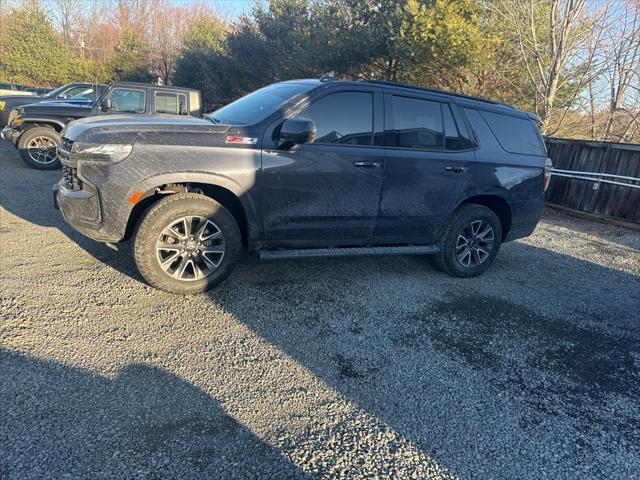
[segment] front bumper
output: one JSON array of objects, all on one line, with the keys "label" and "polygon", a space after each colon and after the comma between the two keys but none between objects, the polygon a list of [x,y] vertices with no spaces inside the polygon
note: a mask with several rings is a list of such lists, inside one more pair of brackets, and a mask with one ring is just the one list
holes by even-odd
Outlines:
[{"label": "front bumper", "polygon": [[0,138],[9,141],[15,145],[17,145],[17,143],[21,133],[21,131],[16,130],[11,127],[4,127],[0,132]]},{"label": "front bumper", "polygon": [[98,192],[86,189],[76,190],[69,189],[63,177],[57,184],[53,186],[53,204],[55,208],[60,210],[66,222],[70,224],[73,228],[82,234],[94,240],[104,242],[118,242],[120,239],[106,234],[102,229],[102,217]]}]

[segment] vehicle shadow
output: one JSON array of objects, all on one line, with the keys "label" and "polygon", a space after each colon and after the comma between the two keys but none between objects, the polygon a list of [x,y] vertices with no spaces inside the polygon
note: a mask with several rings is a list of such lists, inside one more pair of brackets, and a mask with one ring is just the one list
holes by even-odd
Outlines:
[{"label": "vehicle shadow", "polygon": [[[494,266],[480,278],[454,279],[432,269],[423,257],[338,258],[263,264],[246,258],[220,287],[196,298],[224,310],[342,395],[462,477],[501,477],[501,465],[509,465],[508,475],[524,477],[561,476],[567,463],[584,466],[575,476],[591,477],[614,458],[620,465],[637,463],[640,441],[640,379],[636,367],[640,348],[637,320],[640,316],[640,293],[637,276],[525,243],[517,241],[504,246]],[[28,201],[0,190],[0,204],[12,214],[39,225],[58,228],[92,256],[128,276],[142,282],[129,257],[86,239],[70,229],[51,205],[49,185],[58,177],[48,174]],[[192,298],[166,294],[167,302],[190,302]],[[614,408],[622,402],[626,409]]]},{"label": "vehicle shadow", "polygon": [[[615,453],[620,458],[638,458],[640,441],[640,379],[637,368],[640,340],[636,325],[640,314],[639,277],[518,242],[506,246],[495,266],[480,278],[459,280],[425,268],[425,262],[417,258],[331,259],[306,262],[243,265],[219,288],[209,293],[212,302],[224,309],[342,394],[461,476],[499,477],[499,463],[511,465],[509,475],[542,477],[540,457],[545,454],[546,471],[558,473],[577,457],[586,468],[594,468],[594,457],[610,449],[609,441],[624,446]],[[489,469],[477,459],[499,456],[501,461]],[[633,405],[630,409],[606,410],[620,401]],[[607,441],[599,436],[602,430],[612,437]]]},{"label": "vehicle shadow", "polygon": [[[45,171],[38,171],[31,168],[22,162],[16,150],[6,142],[0,141],[0,205],[10,214],[39,226],[55,228],[61,232],[92,256],[136,280],[143,281],[134,266],[130,255],[128,243],[124,243],[120,251],[114,251],[104,244],[90,240],[71,228],[64,220],[60,212],[53,207],[52,186],[57,183],[61,176],[61,170]],[[13,222],[10,216],[4,216],[4,222],[0,216],[0,233],[10,230]]]},{"label": "vehicle shadow", "polygon": [[223,411],[218,402],[203,391],[165,370],[145,364],[129,364],[113,378],[102,377],[83,369],[0,349],[0,452],[0,478],[99,478],[103,476],[120,478],[308,478],[280,454]]}]

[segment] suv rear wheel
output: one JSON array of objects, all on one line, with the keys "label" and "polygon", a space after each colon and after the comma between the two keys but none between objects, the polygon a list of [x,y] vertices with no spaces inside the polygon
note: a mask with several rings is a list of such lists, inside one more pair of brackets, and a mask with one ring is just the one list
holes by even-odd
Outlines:
[{"label": "suv rear wheel", "polygon": [[145,279],[153,286],[170,292],[183,294],[202,292],[221,283],[233,269],[240,255],[241,249],[241,234],[237,223],[232,214],[216,201],[201,194],[189,193],[173,194],[153,205],[146,213],[136,229],[133,242],[133,255],[139,270]]},{"label": "suv rear wheel", "polygon": [[434,257],[435,264],[438,268],[446,273],[459,277],[472,277],[483,273],[493,262],[501,246],[502,232],[501,223],[495,212],[484,206],[476,204],[464,204],[455,211],[437,243],[441,250]]},{"label": "suv rear wheel", "polygon": [[60,135],[53,128],[47,127],[34,127],[23,132],[18,141],[18,147],[21,157],[26,164],[35,169],[48,170],[56,169],[60,167],[57,149],[60,142]]}]

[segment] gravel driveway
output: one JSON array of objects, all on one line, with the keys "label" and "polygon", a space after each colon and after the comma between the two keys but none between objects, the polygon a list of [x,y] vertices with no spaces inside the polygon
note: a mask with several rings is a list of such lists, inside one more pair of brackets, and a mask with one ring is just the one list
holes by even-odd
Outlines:
[{"label": "gravel driveway", "polygon": [[0,147],[0,478],[384,478],[622,478],[640,478],[640,233],[548,212],[532,238],[505,245],[492,269],[479,279],[454,279],[436,271],[425,257],[360,258],[260,263],[248,257],[220,288],[207,294],[185,298],[153,290],[141,281],[126,250],[118,252],[85,239],[68,227],[51,205],[51,187],[60,173],[29,170],[6,143]]}]

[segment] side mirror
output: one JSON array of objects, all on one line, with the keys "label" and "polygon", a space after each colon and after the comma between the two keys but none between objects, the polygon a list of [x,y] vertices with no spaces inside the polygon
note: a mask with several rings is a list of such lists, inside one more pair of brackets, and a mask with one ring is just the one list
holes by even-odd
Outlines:
[{"label": "side mirror", "polygon": [[313,120],[302,118],[295,118],[291,119],[288,119],[282,124],[279,135],[279,139],[284,142],[295,144],[301,144],[310,143],[314,140],[316,133],[316,127]]},{"label": "side mirror", "polygon": [[101,101],[101,110],[103,111],[107,111],[111,110],[112,106],[112,103],[111,98],[107,98]]}]

